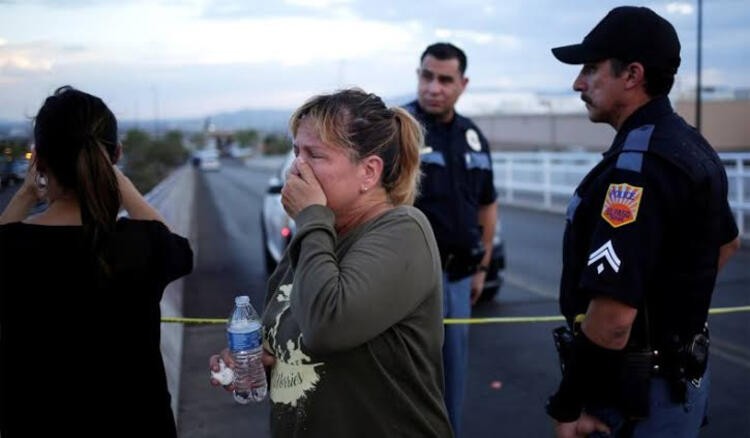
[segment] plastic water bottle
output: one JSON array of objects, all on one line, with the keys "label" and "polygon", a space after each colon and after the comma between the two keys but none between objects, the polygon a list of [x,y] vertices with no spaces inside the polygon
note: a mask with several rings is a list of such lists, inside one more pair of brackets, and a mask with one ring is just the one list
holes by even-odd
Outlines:
[{"label": "plastic water bottle", "polygon": [[227,326],[227,336],[229,349],[235,362],[234,375],[234,400],[241,404],[247,404],[251,402],[259,402],[265,398],[267,391],[267,384],[265,370],[261,361],[262,353],[262,338],[261,323],[257,313],[250,303],[249,297],[244,295],[235,297],[235,305]]}]

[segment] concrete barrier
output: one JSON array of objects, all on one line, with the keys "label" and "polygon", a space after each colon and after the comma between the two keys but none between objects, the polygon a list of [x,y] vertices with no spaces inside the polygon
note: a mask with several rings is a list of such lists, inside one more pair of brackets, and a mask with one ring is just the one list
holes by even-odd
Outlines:
[{"label": "concrete barrier", "polygon": [[[187,238],[190,242],[196,259],[198,250],[196,244],[193,208],[195,185],[195,170],[190,166],[185,165],[175,171],[145,196],[146,200],[162,214],[172,231]],[[176,419],[178,414],[182,351],[183,343],[183,325],[161,323],[161,347],[169,390],[172,397],[172,409]],[[183,289],[184,279],[179,279],[167,285],[161,303],[161,310],[162,316],[183,317]]]}]

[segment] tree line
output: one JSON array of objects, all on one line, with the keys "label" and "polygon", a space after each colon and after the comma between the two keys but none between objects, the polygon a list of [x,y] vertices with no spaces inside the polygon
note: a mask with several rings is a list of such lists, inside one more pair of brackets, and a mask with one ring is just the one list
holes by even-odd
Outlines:
[{"label": "tree line", "polygon": [[[204,132],[192,133],[187,136],[180,130],[171,130],[161,135],[155,136],[144,130],[135,128],[127,130],[122,139],[123,155],[119,165],[142,193],[147,193],[168,176],[170,172],[187,161],[192,150],[200,150],[208,146],[208,137]],[[232,141],[237,143],[240,147],[247,148],[254,153],[270,155],[283,154],[291,150],[291,142],[286,135],[275,133],[264,133],[251,129],[235,131],[232,135]],[[28,151],[33,147],[31,139],[24,137],[0,139],[0,161],[10,161],[23,158]]]},{"label": "tree line", "polygon": [[[147,132],[137,129],[130,129],[126,134],[123,140],[124,164],[124,171],[142,193],[146,193],[167,176],[176,167],[184,163],[190,154],[190,150],[200,150],[208,147],[208,135],[203,132],[192,133],[186,138],[181,131],[173,130],[159,137],[152,137]],[[232,135],[231,143],[235,143],[242,148],[249,148],[249,154],[275,155],[287,153],[292,147],[290,139],[285,135],[277,133],[263,133],[252,129],[235,131]]]}]

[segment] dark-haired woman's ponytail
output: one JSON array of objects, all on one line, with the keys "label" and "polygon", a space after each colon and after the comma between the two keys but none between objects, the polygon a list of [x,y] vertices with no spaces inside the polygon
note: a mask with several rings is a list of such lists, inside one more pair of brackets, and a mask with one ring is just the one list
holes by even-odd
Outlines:
[{"label": "dark-haired woman's ponytail", "polygon": [[105,252],[107,236],[114,228],[121,203],[117,180],[110,160],[105,149],[92,134],[83,139],[83,144],[79,154],[76,169],[77,189],[80,206],[82,224],[91,248],[103,275],[108,276],[111,270],[105,260]]}]

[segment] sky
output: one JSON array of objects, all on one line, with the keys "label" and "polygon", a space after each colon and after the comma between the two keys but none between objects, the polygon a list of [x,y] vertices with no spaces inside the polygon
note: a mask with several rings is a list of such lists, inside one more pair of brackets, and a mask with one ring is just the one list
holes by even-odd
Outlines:
[{"label": "sky", "polygon": [[[449,41],[464,49],[468,57],[468,87],[457,108],[469,114],[490,111],[514,112],[539,107],[539,94],[558,103],[560,96],[575,97],[570,88],[579,67],[561,64],[549,53],[552,47],[579,42],[610,9],[624,3],[605,0],[242,0],[0,0],[0,120],[22,120],[34,115],[46,97],[59,86],[69,84],[103,98],[119,118],[131,120],[196,117],[244,109],[294,109],[312,95],[355,85],[388,99],[415,94],[419,57],[426,46],[437,41]],[[750,0],[704,0],[703,5],[703,84],[723,91],[750,87]],[[637,4],[650,7],[673,23],[681,39],[683,61],[672,96],[686,94],[696,86],[697,1],[654,1]],[[584,109],[581,102],[573,99],[575,108]]]}]

